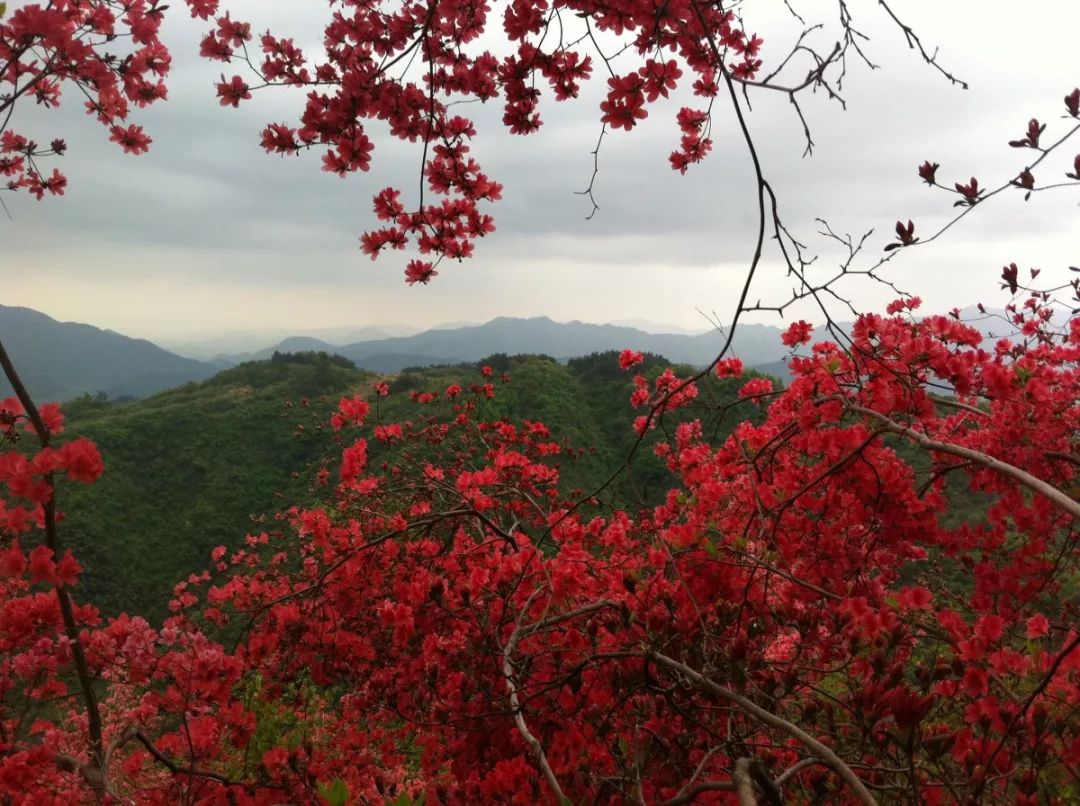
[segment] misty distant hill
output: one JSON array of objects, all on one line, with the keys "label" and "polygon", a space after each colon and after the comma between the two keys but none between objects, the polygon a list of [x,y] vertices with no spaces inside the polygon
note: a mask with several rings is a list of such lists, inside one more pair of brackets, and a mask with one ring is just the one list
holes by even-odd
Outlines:
[{"label": "misty distant hill", "polygon": [[[702,333],[654,333],[626,325],[573,322],[559,323],[547,317],[523,318],[500,317],[480,325],[454,326],[448,325],[406,336],[387,336],[388,330],[372,328],[337,328],[323,333],[335,332],[344,336],[362,333],[370,338],[342,343],[309,336],[293,336],[256,351],[217,356],[210,362],[185,358],[147,342],[83,324],[61,323],[31,309],[0,306],[0,337],[8,347],[33,394],[40,399],[66,400],[84,393],[142,397],[189,381],[205,379],[218,370],[247,361],[269,359],[273,353],[323,352],[348,357],[359,369],[381,373],[396,373],[406,368],[477,361],[494,354],[544,354],[563,360],[612,350],[633,349],[666,357],[671,362],[703,367],[718,354],[727,337],[717,329]],[[741,323],[736,331],[732,353],[742,359],[744,364],[788,381],[785,360],[788,352],[781,342],[781,327]],[[999,311],[989,311],[987,316],[966,308],[963,317],[987,335],[1006,335],[1012,328]],[[0,382],[0,393],[7,395],[11,389]],[[827,337],[819,328],[814,339]]]},{"label": "misty distant hill", "polygon": [[[234,366],[247,361],[260,361],[270,359],[274,353],[297,353],[310,352],[342,355],[351,358],[359,369],[382,373],[395,373],[407,367],[431,366],[452,363],[459,363],[467,359],[454,356],[432,355],[396,350],[385,352],[373,348],[358,356],[346,356],[345,348],[311,337],[302,336],[287,338],[270,347],[254,352],[228,356],[221,356],[213,362],[221,367]],[[366,345],[378,345],[390,337],[386,337],[363,342]]]},{"label": "misty distant hill", "polygon": [[[161,348],[146,340],[132,338],[84,324],[60,322],[29,308],[0,306],[0,337],[30,393],[39,402],[68,400],[83,394],[104,392],[111,397],[142,397],[191,381],[208,378],[218,370],[211,364],[182,357]],[[5,377],[0,377],[0,396],[6,397],[13,392]]]},{"label": "misty distant hill", "polygon": [[[403,362],[396,369],[418,363],[416,356],[428,357],[427,363],[451,363],[461,361],[475,361],[494,353],[551,355],[563,359],[611,350],[634,349],[662,355],[674,362],[701,365],[709,363],[719,351],[726,337],[717,330],[698,335],[649,333],[632,327],[591,324],[578,321],[559,323],[546,317],[520,318],[499,317],[483,325],[426,331],[412,336],[355,342],[337,347],[332,350],[352,360],[361,368],[368,368],[368,361],[376,355],[385,363],[394,355],[403,356]],[[779,360],[785,351],[780,339],[781,329],[765,325],[750,324],[738,326],[733,351],[749,366]],[[395,371],[393,367],[383,366],[380,371]]]},{"label": "misty distant hill", "polygon": [[[160,343],[164,348],[183,356],[199,360],[207,360],[231,366],[246,360],[255,360],[256,353],[272,354],[273,348],[263,349],[292,335],[287,328],[257,330],[235,330],[200,336],[182,334],[164,338]],[[400,324],[380,326],[342,326],[313,329],[307,328],[297,335],[316,339],[328,344],[340,344],[399,336],[406,336],[421,332],[421,328]]]},{"label": "misty distant hill", "polygon": [[[305,336],[288,338],[259,351],[221,356],[215,362],[222,366],[234,365],[251,360],[265,360],[275,352],[325,352],[350,358],[360,369],[377,372],[397,372],[405,368],[475,361],[496,353],[550,355],[562,360],[612,350],[632,349],[663,355],[673,362],[700,366],[709,363],[718,353],[726,338],[724,334],[715,330],[700,334],[678,333],[654,333],[624,325],[577,322],[559,323],[547,317],[523,318],[499,317],[484,324],[459,326],[447,324],[408,336],[374,338],[336,344]],[[781,329],[769,325],[743,324],[737,330],[734,352],[748,365],[778,361],[786,354],[780,339]]]},{"label": "misty distant hill", "polygon": [[753,369],[762,374],[770,376],[778,379],[786,386],[792,382],[793,376],[788,366],[788,361],[779,360],[781,361],[770,362],[754,365]]},{"label": "misty distant hill", "polygon": [[[375,329],[359,330],[375,337],[339,345],[311,336],[290,337],[257,351],[218,356],[212,362],[185,358],[142,339],[136,339],[85,324],[63,323],[28,308],[0,306],[0,334],[32,394],[38,399],[68,400],[80,395],[104,392],[110,397],[144,397],[187,382],[208,378],[220,369],[247,361],[269,359],[273,353],[321,352],[343,355],[361,369],[381,373],[396,373],[405,368],[476,361],[493,354],[547,354],[563,360],[611,350],[633,349],[665,356],[673,362],[701,366],[713,360],[726,336],[717,330],[697,335],[651,333],[633,327],[572,322],[558,323],[547,317],[525,318],[500,317],[481,325],[442,327],[407,336],[388,337]],[[784,353],[779,328],[763,325],[741,325],[737,332],[734,351],[748,366],[780,360]],[[4,381],[0,388],[5,397],[12,390]]]},{"label": "misty distant hill", "polygon": [[244,360],[265,360],[270,358],[274,352],[288,353],[309,352],[325,352],[329,354],[339,353],[339,348],[331,343],[313,337],[299,336],[287,338],[275,345],[245,356]]}]

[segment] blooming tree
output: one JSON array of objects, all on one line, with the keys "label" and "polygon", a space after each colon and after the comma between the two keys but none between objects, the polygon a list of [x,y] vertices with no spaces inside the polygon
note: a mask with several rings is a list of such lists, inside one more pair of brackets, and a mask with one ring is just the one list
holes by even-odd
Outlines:
[{"label": "blooming tree", "polygon": [[[1015,335],[990,346],[960,315],[920,317],[910,295],[811,346],[812,326],[799,320],[784,333],[794,380],[781,390],[724,352],[698,376],[645,375],[635,352],[621,355],[640,450],[646,434],[663,430],[654,451],[669,467],[671,489],[660,504],[629,513],[559,485],[567,448],[541,422],[491,420],[484,405],[497,391],[488,367],[469,385],[414,393],[415,417],[389,422],[378,413],[386,385],[342,399],[327,423],[340,442],[340,461],[313,478],[320,503],[290,508],[271,529],[213,552],[210,569],[177,585],[170,618],[158,628],[136,615],[107,620],[77,598],[80,565],[63,544],[57,485],[94,482],[104,465],[87,439],[64,439],[61,409],[33,402],[1,344],[0,363],[16,394],[0,405],[0,792],[13,803],[642,803],[1068,803],[1080,795],[1080,664],[1077,472],[1080,467],[1080,276],[1038,287],[1011,262],[1001,273]],[[801,43],[764,76],[762,43],[731,10],[700,3],[513,2],[505,5],[501,30],[512,52],[500,58],[478,47],[491,8],[479,2],[336,3],[319,58],[310,62],[291,40],[266,33],[252,56],[252,28],[208,0],[187,0],[194,16],[216,19],[201,52],[247,69],[217,84],[222,105],[237,106],[253,91],[284,83],[308,90],[301,125],[269,124],[262,145],[279,154],[321,147],[324,169],[345,174],[370,165],[373,123],[420,145],[426,189],[442,200],[405,203],[398,188],[377,193],[374,209],[385,226],[362,237],[365,252],[416,245],[405,278],[427,283],[441,260],[466,257],[494,224],[480,206],[501,193],[470,155],[473,123],[453,113],[447,96],[504,100],[506,126],[522,135],[540,127],[538,78],[570,100],[598,62],[609,74],[601,126],[630,129],[689,72],[704,109],[678,112],[682,142],[670,161],[681,172],[708,154],[713,101],[730,100],[755,169],[759,228],[736,315],[812,301],[832,324],[827,302],[852,274],[879,279],[896,255],[939,238],[902,221],[882,258],[827,229],[851,254],[835,275],[817,281],[799,243],[787,232],[749,131],[738,91],[783,91],[795,102],[806,87],[836,92],[832,78],[861,40],[843,3],[841,44],[821,55]],[[0,20],[0,166],[14,190],[61,194],[64,178],[41,167],[64,143],[42,149],[8,127],[21,97],[55,105],[65,84],[77,87],[124,150],[142,152],[150,139],[126,119],[129,106],[163,98],[168,58],[156,35],[164,7],[152,2],[71,1],[24,5]],[[1026,170],[987,189],[975,178],[947,184],[929,160],[917,172],[930,187],[955,193],[959,219],[994,196],[1080,183],[1080,157],[1057,179],[1038,185],[1078,126],[1080,89],[1065,96],[1065,125],[1051,136],[1037,119],[1009,146],[1033,152]],[[746,298],[769,234],[800,284],[789,300],[751,306]],[[738,400],[717,411],[699,390],[709,374],[739,384]],[[955,512],[954,479],[962,479],[987,502],[978,516]],[[715,441],[700,424],[703,413],[738,421],[730,437]],[[881,4],[925,59],[953,82],[910,29]],[[781,76],[796,57],[810,59],[805,78],[791,82]],[[640,61],[625,69],[617,50]]]},{"label": "blooming tree", "polygon": [[44,5],[26,4],[5,15],[7,3],[0,5],[0,173],[9,191],[24,189],[40,200],[47,194],[63,195],[68,180],[55,166],[48,174],[43,160],[65,154],[68,145],[59,137],[43,147],[15,129],[16,104],[31,99],[48,109],[59,106],[63,90],[77,90],[85,100],[86,110],[107,128],[111,139],[129,153],[143,154],[152,142],[139,125],[125,124],[132,106],[145,107],[168,96],[164,80],[170,66],[170,54],[157,36],[165,7],[157,2],[122,2],[65,0]]}]

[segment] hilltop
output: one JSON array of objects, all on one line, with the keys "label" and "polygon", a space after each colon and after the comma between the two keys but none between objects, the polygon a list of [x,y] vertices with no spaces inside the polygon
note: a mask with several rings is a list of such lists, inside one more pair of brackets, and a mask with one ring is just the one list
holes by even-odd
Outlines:
[{"label": "hilltop", "polygon": [[[208,566],[210,550],[217,545],[238,546],[248,532],[275,528],[273,515],[284,502],[310,501],[318,493],[308,484],[315,471],[338,449],[330,432],[322,426],[329,411],[342,395],[369,394],[376,379],[390,382],[391,395],[379,401],[378,416],[387,422],[417,416],[417,407],[409,399],[409,391],[441,391],[451,384],[479,381],[477,364],[415,368],[393,375],[379,375],[354,368],[347,360],[322,354],[305,354],[243,364],[203,381],[182,386],[139,401],[111,403],[101,397],[84,396],[66,405],[68,433],[89,436],[101,447],[107,473],[92,487],[65,486],[60,506],[67,512],[66,537],[86,566],[82,595],[112,613],[124,611],[163,616],[171,584]],[[586,451],[561,460],[566,487],[592,490],[621,463],[634,437],[631,425],[636,412],[629,406],[630,378],[619,370],[615,352],[577,358],[564,365],[547,356],[490,356],[486,362],[511,378],[482,409],[484,419],[541,419],[556,437]],[[635,458],[633,490],[622,479],[601,495],[611,504],[638,506],[640,497],[653,502],[666,490],[664,473],[647,443]],[[708,381],[702,397],[733,401],[740,381]],[[643,370],[654,375],[670,364],[659,356],[649,356]],[[738,419],[729,417],[722,428],[730,428]]]},{"label": "hilltop", "polygon": [[[86,324],[61,322],[32,309],[0,305],[0,338],[19,371],[23,381],[36,399],[65,401],[82,394],[103,393],[110,397],[143,397],[188,381],[206,379],[218,369],[213,365],[171,353],[146,340],[133,338]],[[6,379],[0,376],[0,396],[11,394],[11,388]]]}]

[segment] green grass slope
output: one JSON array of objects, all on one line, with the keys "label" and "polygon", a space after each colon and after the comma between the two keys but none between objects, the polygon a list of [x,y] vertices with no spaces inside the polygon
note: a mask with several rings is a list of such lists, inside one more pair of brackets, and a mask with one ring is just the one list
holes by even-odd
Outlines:
[{"label": "green grass slope", "polygon": [[99,445],[107,471],[93,486],[64,485],[60,507],[68,513],[63,529],[85,567],[81,595],[111,613],[124,611],[162,615],[174,582],[208,565],[208,551],[217,544],[236,545],[253,527],[250,516],[280,509],[283,498],[301,495],[305,485],[293,477],[326,452],[329,441],[295,427],[303,416],[295,402],[306,396],[331,398],[371,380],[369,375],[327,362],[307,365],[263,362],[230,369],[202,383],[189,384],[144,400],[114,406],[83,397],[67,405],[69,433],[87,435]]},{"label": "green grass slope", "polygon": [[[355,369],[346,360],[314,354],[246,363],[200,383],[192,383],[140,401],[112,404],[85,396],[66,405],[69,435],[87,435],[100,446],[107,473],[94,486],[64,485],[60,505],[68,517],[63,525],[65,542],[74,548],[85,568],[79,598],[96,603],[107,615],[125,611],[159,618],[165,614],[173,583],[208,566],[212,547],[222,544],[235,548],[247,533],[273,527],[251,519],[280,511],[284,506],[312,500],[308,483],[313,469],[337,450],[330,434],[317,428],[339,397],[356,392],[367,393],[378,376]],[[493,356],[486,360],[496,371],[497,398],[485,403],[479,415],[484,418],[545,421],[556,437],[585,450],[575,458],[563,458],[562,474],[568,489],[592,490],[621,463],[634,439],[631,424],[638,413],[629,406],[631,378],[617,368],[617,353],[592,354],[563,365],[543,356]],[[480,379],[476,364],[407,370],[392,378],[392,395],[379,402],[382,420],[405,419],[419,414],[408,391],[443,391],[451,382],[467,385]],[[601,496],[610,503],[634,508],[666,491],[667,477],[650,447],[663,434],[651,434],[635,458],[634,484],[621,479]],[[734,400],[739,381],[712,381],[703,384],[703,399]],[[649,356],[644,372],[655,377],[667,364],[661,357]],[[512,379],[506,385],[497,381],[504,370]],[[722,429],[733,427],[738,416],[729,416]]]}]

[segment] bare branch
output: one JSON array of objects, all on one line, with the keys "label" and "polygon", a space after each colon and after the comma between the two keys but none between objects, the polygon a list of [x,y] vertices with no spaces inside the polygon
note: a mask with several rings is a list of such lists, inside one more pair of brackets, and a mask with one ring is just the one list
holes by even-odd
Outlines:
[{"label": "bare branch", "polygon": [[186,767],[178,763],[155,746],[151,739],[141,731],[135,731],[134,736],[156,760],[164,766],[174,775],[184,775],[215,780],[227,786],[239,785],[237,782],[219,773],[194,767]]},{"label": "bare branch", "polygon": [[521,620],[527,612],[531,604],[542,589],[538,587],[530,596],[522,608],[518,623],[503,651],[503,660],[502,669],[508,692],[514,720],[519,732],[531,749],[535,759],[559,804],[569,803],[546,757],[542,744],[530,730],[525,722],[515,683],[511,657],[522,634]]},{"label": "bare branch", "polygon": [[876,411],[853,403],[840,396],[830,396],[827,400],[839,400],[849,410],[875,420],[886,430],[904,437],[929,450],[952,455],[969,460],[1011,478],[1031,490],[1049,499],[1074,518],[1080,519],[1080,502],[1075,501],[1063,492],[1035,476],[1019,468],[980,451],[950,443],[935,440],[909,427],[903,425]]},{"label": "bare branch", "polygon": [[750,771],[750,759],[744,757],[736,760],[733,773],[733,779],[740,806],[757,806],[757,799],[754,790],[754,786]]},{"label": "bare branch", "polygon": [[850,767],[829,747],[789,721],[763,708],[745,697],[722,686],[683,663],[658,652],[648,650],[647,657],[664,666],[681,674],[688,679],[719,697],[735,704],[743,711],[759,721],[784,731],[818,756],[826,764],[841,776],[865,806],[876,806],[877,801]]}]

